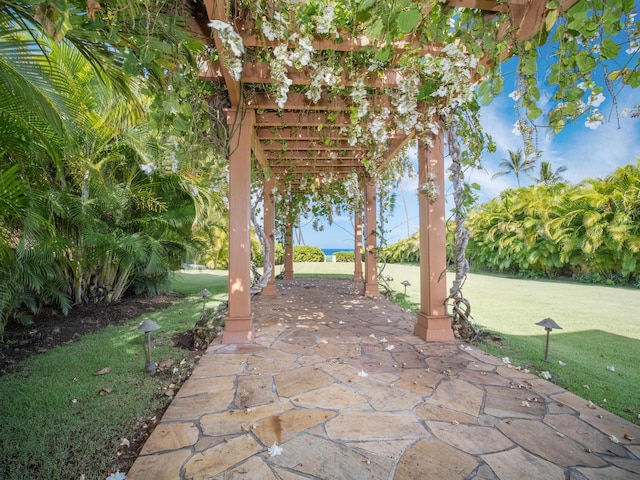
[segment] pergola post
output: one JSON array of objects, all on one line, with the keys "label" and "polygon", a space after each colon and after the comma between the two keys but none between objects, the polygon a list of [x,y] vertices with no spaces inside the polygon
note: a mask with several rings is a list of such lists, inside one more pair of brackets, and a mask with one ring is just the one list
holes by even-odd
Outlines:
[{"label": "pergola post", "polygon": [[360,282],[364,281],[363,273],[362,256],[362,214],[360,206],[359,204],[354,213],[354,233],[355,237],[354,246],[354,274],[353,281]]},{"label": "pergola post", "polygon": [[231,108],[227,113],[227,123],[231,132],[229,166],[229,286],[229,308],[221,343],[251,343],[255,337],[252,324],[250,300],[250,256],[251,252],[250,237],[250,193],[251,171],[251,138],[253,133],[254,119],[253,111],[241,111]]},{"label": "pergola post", "polygon": [[365,197],[365,252],[365,284],[364,295],[368,297],[376,297],[380,296],[377,275],[377,232],[376,234],[377,222],[376,187],[375,180],[367,174],[364,181]]},{"label": "pergola post", "polygon": [[429,148],[419,141],[418,146],[419,182],[422,184],[429,181],[433,181],[440,187],[440,191],[436,198],[432,200],[423,194],[419,194],[420,240],[420,309],[415,327],[414,334],[428,341],[454,341],[454,336],[450,319],[445,310],[445,301],[447,297],[446,258],[446,229],[444,183],[445,178],[444,157],[444,133],[441,127],[440,132],[434,140],[433,147]]},{"label": "pergola post", "polygon": [[294,280],[293,257],[293,227],[291,219],[287,219],[287,222],[285,226],[285,246],[284,244],[285,252],[285,261],[284,280]]},{"label": "pergola post", "polygon": [[275,275],[275,197],[274,192],[276,185],[272,175],[270,178],[263,181],[264,222],[264,231],[269,247],[269,252],[268,259],[265,259],[265,266],[267,261],[271,263],[272,268],[267,285],[262,290],[261,294],[270,296],[276,294]]}]

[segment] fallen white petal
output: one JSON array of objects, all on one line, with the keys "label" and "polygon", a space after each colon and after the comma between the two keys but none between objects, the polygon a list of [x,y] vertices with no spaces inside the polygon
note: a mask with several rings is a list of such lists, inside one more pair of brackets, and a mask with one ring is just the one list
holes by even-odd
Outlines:
[{"label": "fallen white petal", "polygon": [[342,324],[346,323],[345,322],[341,320],[337,323]]},{"label": "fallen white petal", "polygon": [[619,442],[618,438],[617,437],[613,435],[609,435],[609,437],[610,441],[616,444],[620,443]]},{"label": "fallen white petal", "polygon": [[280,448],[275,442],[268,450],[270,456],[276,456],[281,454],[283,450],[281,446]]},{"label": "fallen white petal", "polygon": [[390,351],[394,349],[395,348],[394,345],[388,345],[386,348],[386,350]]},{"label": "fallen white petal", "polygon": [[366,377],[368,376],[368,372],[367,374],[364,370],[360,370],[362,371],[358,372],[358,376],[362,377]]},{"label": "fallen white petal", "polygon": [[387,341],[386,337],[382,337],[379,341],[381,342],[379,343],[386,343]]},{"label": "fallen white petal", "polygon": [[549,380],[551,379],[551,374],[547,371],[543,371],[542,370],[541,375],[544,379]]},{"label": "fallen white petal", "polygon": [[609,365],[608,367],[607,365],[607,370],[612,371],[610,372],[615,372],[615,366],[613,365]]},{"label": "fallen white petal", "polygon": [[130,447],[130,442],[127,438],[123,438],[120,444],[121,446]]},{"label": "fallen white petal", "polygon": [[566,363],[560,360],[558,362],[560,366],[566,366]]},{"label": "fallen white petal", "polygon": [[370,334],[369,336],[370,338],[374,338],[375,340],[376,336],[374,334]]},{"label": "fallen white petal", "polygon": [[504,357],[503,356],[502,361],[505,364],[509,364],[511,363],[509,359],[509,357]]}]

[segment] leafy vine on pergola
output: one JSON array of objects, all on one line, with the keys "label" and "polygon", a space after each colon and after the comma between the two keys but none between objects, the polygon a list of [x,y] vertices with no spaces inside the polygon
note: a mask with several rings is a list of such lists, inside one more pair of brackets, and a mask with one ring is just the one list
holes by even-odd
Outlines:
[{"label": "leafy vine on pergola", "polygon": [[[319,105],[328,113],[325,122],[317,125],[319,142],[339,148],[331,135],[321,135],[338,124],[340,136],[363,153],[359,160],[371,175],[383,178],[390,163],[389,144],[404,134],[429,143],[442,122],[455,124],[465,149],[463,156],[464,165],[478,167],[484,149],[493,147],[490,139],[484,135],[479,123],[479,102],[486,103],[503,90],[504,82],[500,66],[505,59],[518,55],[519,87],[511,94],[522,117],[514,128],[523,134],[526,156],[535,156],[534,128],[547,125],[557,132],[580,115],[587,115],[587,125],[593,128],[605,118],[598,109],[606,89],[614,99],[619,85],[640,85],[635,56],[639,43],[632,1],[606,1],[496,2],[477,0],[430,1],[420,4],[407,0],[384,3],[367,0],[360,2],[327,1],[243,0],[229,3],[204,1],[211,17],[219,18],[209,24],[217,33],[207,79],[231,74],[243,86],[232,95],[241,95],[248,104],[268,98],[281,112],[292,99],[311,112]],[[550,43],[554,48],[547,78],[538,72],[539,46]],[[283,184],[294,184],[284,177],[300,176],[291,165],[266,162],[261,166],[279,171]],[[544,79],[553,90],[549,99],[540,96]],[[322,191],[329,194],[334,177],[328,174]],[[605,70],[604,85],[595,82],[599,66]],[[631,55],[617,67],[613,64],[623,51]],[[280,141],[283,154],[287,152],[287,140]],[[339,116],[348,116],[349,122],[338,122]],[[546,121],[539,123],[546,107]]]}]

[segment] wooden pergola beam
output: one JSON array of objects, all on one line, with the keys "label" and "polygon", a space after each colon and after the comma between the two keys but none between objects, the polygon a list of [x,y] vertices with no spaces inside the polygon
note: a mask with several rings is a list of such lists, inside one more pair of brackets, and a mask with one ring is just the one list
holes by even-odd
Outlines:
[{"label": "wooden pergola beam", "polygon": [[346,137],[341,133],[339,128],[324,128],[320,131],[315,128],[310,127],[294,128],[296,127],[276,128],[261,127],[256,129],[256,135],[262,140],[286,140],[321,139],[343,139]]},{"label": "wooden pergola beam", "polygon": [[[221,64],[220,68],[222,72],[227,89],[230,101],[233,107],[241,107],[242,95],[241,86],[239,81],[235,79],[225,66]],[[211,20],[215,19],[227,22],[227,4],[226,0],[204,0],[204,2],[208,15]],[[223,47],[222,42],[217,32],[215,30],[213,36],[216,48],[218,52],[223,52]]]},{"label": "wooden pergola beam", "polygon": [[343,113],[337,113],[334,119],[326,113],[296,112],[288,112],[286,111],[281,114],[274,112],[266,112],[260,113],[256,112],[256,127],[290,127],[321,126],[325,127],[346,126],[350,126],[351,122],[350,115]]},{"label": "wooden pergola beam", "polygon": [[[327,160],[304,160],[295,162],[295,167],[362,167],[361,159],[355,159],[346,161],[326,159]],[[292,166],[292,161],[279,160],[277,161],[271,161],[269,164],[271,168],[288,168]]]},{"label": "wooden pergola beam", "polygon": [[[387,70],[381,74],[364,69],[353,77],[363,82],[366,87],[375,88],[398,88],[398,82],[402,76],[398,70]],[[271,76],[271,68],[269,64],[262,62],[258,63],[250,62],[245,62],[241,81],[245,83],[251,83],[270,84],[274,82]],[[313,79],[308,69],[303,71],[299,71],[290,66],[287,71],[287,77],[291,80],[293,85],[309,85]],[[354,86],[356,82],[350,79],[345,72],[341,75],[340,86]]]},{"label": "wooden pergola beam", "polygon": [[298,175],[328,173],[354,173],[363,172],[365,169],[361,163],[359,166],[314,166],[306,167],[297,165],[293,167],[280,167],[270,166],[272,174],[279,176],[290,174]]},{"label": "wooden pergola beam", "polygon": [[262,142],[262,146],[265,151],[281,151],[286,152],[296,150],[308,150],[321,151],[325,150],[332,151],[339,151],[362,150],[361,146],[350,146],[347,141],[332,140],[330,145],[315,141],[297,140],[290,140],[288,141],[268,141],[268,144]]},{"label": "wooden pergola beam", "polygon": [[341,151],[336,151],[326,150],[322,151],[310,150],[306,151],[298,150],[284,152],[282,151],[266,151],[265,156],[271,161],[276,161],[280,160],[284,161],[299,160],[351,160],[361,160],[366,157],[367,152],[363,150]]},{"label": "wooden pergola beam", "polygon": [[[252,143],[251,147],[258,162],[262,169],[268,169],[269,161],[261,144],[259,140],[254,131],[251,138],[251,143]],[[255,116],[254,111],[250,112]]]},{"label": "wooden pergola beam", "polygon": [[277,161],[317,160],[329,160],[333,161],[340,160],[356,160],[360,161],[367,156],[364,150],[343,152],[327,151],[317,151],[311,150],[309,151],[293,151],[289,152],[275,151],[271,151],[265,152],[266,157],[270,162]]},{"label": "wooden pergola beam", "polygon": [[[308,111],[349,111],[350,108],[343,99],[339,98],[329,99],[325,93],[318,102],[313,102],[301,93],[290,93],[282,110],[295,111],[299,110]],[[248,108],[268,110],[280,110],[274,98],[265,94],[258,94],[251,98],[247,99],[246,104]]]},{"label": "wooden pergola beam", "polygon": [[[337,40],[322,38],[316,38],[312,41],[312,45],[315,50],[328,50],[342,52],[375,51],[383,48],[387,45],[375,41],[364,36],[355,37],[345,30],[338,31],[339,39]],[[251,20],[236,20],[234,23],[236,30],[242,38],[245,47],[275,47],[282,42],[277,41],[270,41],[262,36],[255,33],[255,21]],[[429,45],[422,45],[408,35],[403,39],[393,43],[395,52],[402,52],[408,50],[415,50],[417,54],[424,55],[429,54],[434,55],[438,55],[441,50],[441,46],[433,44]],[[296,45],[292,43],[291,46],[293,49]]]},{"label": "wooden pergola beam", "polygon": [[488,0],[449,0],[446,5],[453,8],[467,8],[493,12],[504,12],[508,10],[507,4],[503,3],[498,3],[494,1]]}]

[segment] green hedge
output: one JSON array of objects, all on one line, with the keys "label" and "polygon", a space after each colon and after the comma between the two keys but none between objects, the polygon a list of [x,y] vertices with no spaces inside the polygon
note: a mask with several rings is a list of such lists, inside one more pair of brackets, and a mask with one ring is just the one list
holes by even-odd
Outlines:
[{"label": "green hedge", "polygon": [[[257,267],[264,267],[262,247],[260,243],[257,239],[252,239],[252,256],[253,260]],[[284,247],[281,243],[275,242],[275,261],[276,265],[280,265],[284,263]]]},{"label": "green hedge", "polygon": [[324,252],[318,247],[310,246],[294,246],[293,251],[293,258],[294,262],[325,262],[325,257]]},{"label": "green hedge", "polygon": [[355,252],[351,251],[353,252],[336,252],[334,253],[335,261],[338,262],[354,262],[355,260]]}]

